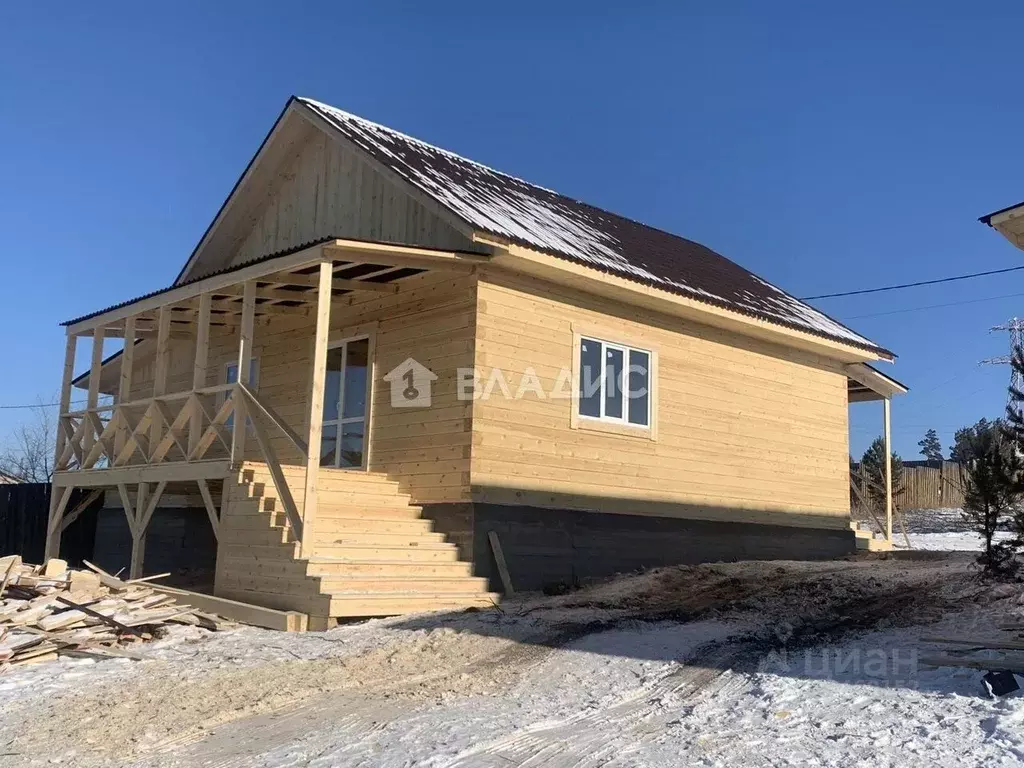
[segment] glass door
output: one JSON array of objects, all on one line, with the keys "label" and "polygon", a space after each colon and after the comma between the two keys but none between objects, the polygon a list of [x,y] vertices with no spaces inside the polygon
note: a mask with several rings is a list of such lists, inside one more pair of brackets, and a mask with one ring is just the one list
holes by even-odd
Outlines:
[{"label": "glass door", "polygon": [[366,468],[367,413],[369,385],[369,339],[364,337],[344,340],[330,344],[327,361],[320,461],[321,466],[341,468]]}]

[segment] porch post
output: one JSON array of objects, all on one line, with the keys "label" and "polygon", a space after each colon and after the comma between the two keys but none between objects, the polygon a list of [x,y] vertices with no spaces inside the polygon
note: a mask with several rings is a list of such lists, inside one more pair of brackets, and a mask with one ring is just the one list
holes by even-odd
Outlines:
[{"label": "porch post", "polygon": [[883,427],[885,458],[884,470],[885,480],[886,539],[891,545],[892,539],[893,506],[891,444],[891,400],[888,396],[883,401]]},{"label": "porch post", "polygon": [[87,399],[87,413],[84,418],[89,422],[83,434],[83,456],[87,456],[98,435],[94,434],[94,429],[91,422],[92,412],[98,405],[100,378],[103,356],[103,347],[105,335],[105,328],[99,326],[93,330],[91,363]]},{"label": "porch post", "polygon": [[[156,346],[154,368],[153,398],[158,398],[166,393],[168,372],[170,360],[170,339],[171,309],[169,305],[164,305],[159,308],[157,342]],[[147,452],[151,457],[160,440],[163,420],[162,412],[155,402],[151,404],[152,412],[152,424],[150,428],[150,440]],[[170,424],[164,425],[169,428]]]},{"label": "porch post", "polygon": [[312,366],[312,379],[309,402],[309,427],[307,439],[307,460],[303,512],[303,533],[299,556],[308,558],[312,553],[314,539],[314,526],[317,509],[317,488],[320,460],[325,383],[328,348],[333,276],[333,263],[326,259],[320,262],[318,285],[315,338]]},{"label": "porch post", "polygon": [[[119,385],[117,399],[118,409],[122,404],[130,401],[135,348],[136,315],[131,315],[125,319],[124,342],[121,358]],[[129,428],[126,414],[121,411],[121,419],[115,437],[115,456],[120,453],[126,442]]]},{"label": "porch post", "polygon": [[60,393],[58,415],[58,426],[54,459],[53,472],[58,470],[57,464],[66,446],[67,436],[61,423],[61,417],[70,410],[71,389],[74,371],[77,340],[77,336],[69,333],[66,338],[66,343],[62,382]]},{"label": "porch post", "polygon": [[[68,333],[66,339],[65,355],[62,382],[59,400],[55,449],[52,471],[56,472],[68,439],[63,421],[63,415],[69,411],[77,341],[77,335]],[[55,515],[62,515],[70,495],[71,488],[58,488],[51,480],[50,499],[44,549],[44,559],[58,556],[61,536],[60,526],[55,524]]]},{"label": "porch post", "polygon": [[[200,295],[199,310],[197,318],[196,341],[193,372],[192,387],[193,393],[206,386],[211,306],[211,294],[207,292]],[[196,451],[202,434],[202,409],[194,407],[190,422],[188,448],[190,456]]]},{"label": "porch post", "polygon": [[[249,280],[244,283],[237,369],[237,383],[247,386],[250,384],[250,374],[253,344],[256,289],[256,280]],[[234,402],[234,411],[232,419],[232,446],[231,457],[233,466],[239,466],[245,459],[245,444],[247,411],[245,400],[236,389],[231,396]]]}]

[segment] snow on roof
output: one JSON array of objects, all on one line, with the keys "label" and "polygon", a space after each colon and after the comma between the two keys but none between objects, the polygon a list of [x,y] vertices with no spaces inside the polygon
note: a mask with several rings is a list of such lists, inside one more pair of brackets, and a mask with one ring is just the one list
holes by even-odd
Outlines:
[{"label": "snow on roof", "polygon": [[588,266],[755,317],[889,355],[887,350],[703,245],[583,203],[486,166],[329,105],[301,97],[298,101],[307,106],[354,144],[453,213],[473,229]]}]

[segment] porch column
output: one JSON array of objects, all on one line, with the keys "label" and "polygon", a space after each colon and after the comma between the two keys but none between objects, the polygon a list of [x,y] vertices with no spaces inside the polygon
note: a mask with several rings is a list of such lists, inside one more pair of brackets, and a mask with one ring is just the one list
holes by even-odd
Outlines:
[{"label": "porch column", "polygon": [[[63,415],[69,411],[77,342],[76,334],[67,333],[62,381],[59,400],[56,441],[52,472],[58,471],[58,464],[70,437],[65,431],[66,426],[62,420]],[[63,516],[72,489],[68,487],[59,487],[51,483],[50,495],[44,551],[44,559],[58,556],[62,531],[59,524],[59,517]]]},{"label": "porch column", "polygon": [[[159,308],[154,368],[153,399],[166,394],[168,373],[170,362],[170,341],[171,307],[165,304]],[[151,404],[152,412],[152,424],[150,428],[150,439],[147,454],[147,460],[151,457],[160,441],[163,422],[163,411],[155,401]],[[171,424],[164,425],[169,429]]]},{"label": "porch column", "polygon": [[86,408],[88,413],[83,417],[87,422],[83,435],[83,457],[88,455],[98,435],[94,434],[93,419],[93,411],[98,405],[100,379],[103,357],[103,347],[105,335],[105,328],[99,327],[93,329],[91,363]]},{"label": "porch column", "polygon": [[885,489],[886,539],[891,545],[892,539],[893,505],[892,479],[891,418],[891,400],[888,396],[883,401],[883,427],[885,458],[884,469]]},{"label": "porch column", "polygon": [[312,364],[312,380],[309,401],[309,427],[307,439],[307,460],[303,512],[303,533],[299,557],[309,557],[312,553],[314,538],[314,527],[317,509],[317,486],[320,461],[323,413],[332,293],[333,265],[330,260],[322,260],[319,269],[314,350]]},{"label": "porch column", "polygon": [[[196,329],[196,342],[193,371],[192,388],[194,397],[200,397],[194,392],[206,386],[211,307],[211,293],[203,293],[200,298]],[[188,448],[190,457],[197,449],[202,433],[202,410],[198,407],[193,406],[193,412],[190,420]]]},{"label": "porch column", "polygon": [[[123,403],[130,402],[135,349],[136,315],[131,315],[125,319],[124,342],[121,358],[120,374],[117,401],[118,411]],[[115,437],[115,456],[120,454],[127,439],[129,429],[126,412],[120,411],[121,418]]]},{"label": "porch column", "polygon": [[[237,369],[237,383],[249,387],[253,344],[256,289],[256,280],[249,280],[244,283]],[[245,459],[245,445],[247,412],[245,400],[236,389],[231,396],[234,402],[234,409],[232,425],[232,446],[231,457],[233,466],[239,466]]]}]

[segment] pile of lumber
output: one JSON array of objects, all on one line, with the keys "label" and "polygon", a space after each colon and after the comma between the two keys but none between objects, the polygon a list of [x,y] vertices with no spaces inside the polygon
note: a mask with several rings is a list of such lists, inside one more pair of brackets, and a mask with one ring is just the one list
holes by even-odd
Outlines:
[{"label": "pile of lumber", "polygon": [[124,647],[156,638],[167,624],[187,624],[218,631],[232,625],[219,617],[180,603],[177,597],[147,586],[144,579],[124,581],[87,563],[91,570],[69,569],[65,561],[51,558],[44,566],[24,564],[19,556],[0,557],[0,674],[7,668],[51,660],[61,655],[74,656],[140,658]]},{"label": "pile of lumber", "polygon": [[1014,621],[999,624],[997,628],[986,637],[935,636],[922,638],[923,642],[932,643],[939,646],[934,653],[923,654],[919,660],[923,665],[938,667],[948,666],[1011,672],[1024,676],[1024,621]]}]

